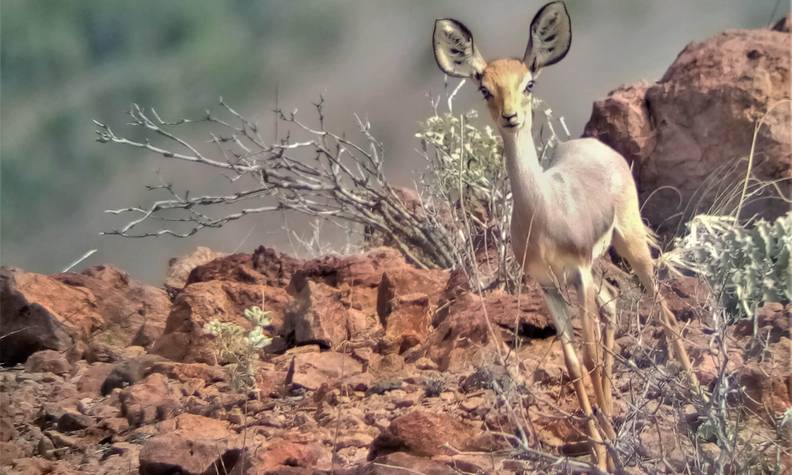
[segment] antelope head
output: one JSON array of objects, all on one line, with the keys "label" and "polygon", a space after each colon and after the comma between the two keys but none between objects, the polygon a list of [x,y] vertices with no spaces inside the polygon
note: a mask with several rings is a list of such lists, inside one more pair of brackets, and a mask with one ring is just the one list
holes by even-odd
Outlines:
[{"label": "antelope head", "polygon": [[497,59],[487,62],[476,47],[470,30],[462,23],[453,19],[440,19],[435,22],[433,38],[434,53],[439,68],[450,76],[474,79],[478,84],[492,117],[502,134],[513,133],[527,127],[530,132],[532,117],[532,99],[535,80],[543,67],[557,63],[567,54],[571,43],[571,23],[565,4],[559,1],[546,4],[535,16],[531,23],[528,44],[522,59],[510,58]]}]

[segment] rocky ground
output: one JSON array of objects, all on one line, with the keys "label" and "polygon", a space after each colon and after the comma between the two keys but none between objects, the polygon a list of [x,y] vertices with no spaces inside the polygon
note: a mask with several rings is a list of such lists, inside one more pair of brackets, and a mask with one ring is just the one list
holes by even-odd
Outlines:
[{"label": "rocky ground", "polygon": [[[465,288],[463,277],[444,271],[415,269],[391,248],[378,248],[360,255],[300,261],[262,247],[252,253],[218,257],[206,250],[173,263],[167,291],[137,282],[118,269],[102,265],[77,273],[45,276],[7,268],[0,273],[2,314],[0,471],[11,474],[76,473],[364,474],[529,473],[582,469],[588,458],[572,386],[566,378],[560,348],[538,291],[530,286],[518,297],[494,290],[481,296]],[[676,366],[668,360],[651,302],[639,302],[631,280],[614,265],[605,265],[602,272],[622,289],[615,388],[619,453],[628,473],[695,472],[722,454],[715,439],[701,432],[707,418],[696,416],[695,400],[686,400]],[[738,423],[743,457],[756,457],[758,467],[789,461],[788,437],[779,432],[779,417],[790,408],[790,306],[768,305],[760,313],[756,338],[751,324],[731,325],[721,348],[704,287],[694,278],[679,277],[666,281],[665,293],[683,324],[700,379],[711,387],[730,383],[729,413]],[[256,375],[258,391],[243,395],[230,388],[225,368],[217,364],[212,340],[202,329],[213,318],[249,326],[241,313],[253,304],[271,311],[275,339],[262,355]],[[522,429],[529,451],[517,443]]]}]

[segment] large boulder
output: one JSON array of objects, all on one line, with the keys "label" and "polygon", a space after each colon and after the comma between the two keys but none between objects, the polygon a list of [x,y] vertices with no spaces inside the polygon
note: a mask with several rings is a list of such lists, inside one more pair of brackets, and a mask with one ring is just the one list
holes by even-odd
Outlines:
[{"label": "large boulder", "polygon": [[186,475],[191,474],[199,475],[203,474],[226,473],[237,463],[242,453],[242,443],[238,435],[230,429],[225,422],[193,414],[182,414],[171,420],[160,424],[160,434],[147,440],[140,453],[140,464],[139,473],[146,475],[161,475],[177,473]]},{"label": "large boulder", "polygon": [[380,284],[383,273],[403,270],[409,266],[400,252],[392,248],[379,247],[362,254],[344,256],[330,255],[308,261],[295,273],[289,285],[290,291],[295,293],[299,292],[308,280],[321,282],[333,287],[350,286],[361,286],[375,288]]},{"label": "large boulder", "polygon": [[60,375],[67,375],[71,370],[71,365],[62,352],[51,350],[43,350],[35,353],[30,356],[25,363],[25,370],[29,372],[49,372]]},{"label": "large boulder", "polygon": [[0,271],[0,335],[4,336],[0,349],[0,363],[22,363],[32,354],[41,350],[67,351],[79,342],[84,342],[89,336],[103,327],[104,320],[98,309],[97,298],[85,287],[73,287],[49,276],[27,272],[13,268],[5,268]]},{"label": "large boulder", "polygon": [[778,31],[766,29],[726,31],[704,41],[689,44],[680,54],[661,79],[654,84],[642,83],[620,87],[595,104],[583,135],[598,138],[624,155],[635,168],[644,214],[655,228],[671,230],[697,212],[708,211],[714,206],[728,211],[736,205],[739,198],[740,182],[744,179],[754,131],[758,121],[764,117],[764,124],[758,132],[752,174],[760,180],[782,180],[749,203],[742,215],[747,217],[757,213],[769,220],[787,212],[790,205],[777,195],[792,196],[792,130],[789,126],[792,110],[789,100],[791,35],[779,24]]},{"label": "large boulder", "polygon": [[381,455],[401,451],[421,456],[432,456],[444,454],[452,454],[454,449],[463,451],[471,447],[471,442],[479,431],[457,419],[442,413],[438,414],[423,410],[415,410],[393,420],[385,431],[380,434],[372,443],[368,457],[370,461]]},{"label": "large boulder", "polygon": [[[245,463],[238,463],[230,473],[230,475],[262,475],[276,473],[317,473],[319,470],[308,470],[320,465],[327,465],[330,458],[329,451],[320,444],[313,442],[303,442],[281,439],[272,441],[265,445],[245,450]],[[289,472],[300,467],[306,471]],[[284,468],[285,472],[277,471]],[[244,465],[245,471],[241,470]]]},{"label": "large boulder", "polygon": [[93,266],[80,273],[66,273],[52,275],[55,279],[74,288],[81,288],[90,292],[95,298],[96,311],[103,317],[104,327],[101,332],[92,335],[91,342],[101,342],[120,347],[131,345],[150,347],[163,332],[171,304],[165,291],[132,279],[126,272],[109,265]]},{"label": "large boulder", "polygon": [[391,301],[399,295],[406,295],[416,288],[431,295],[432,300],[436,303],[447,279],[447,272],[436,270],[419,270],[408,264],[399,252],[390,248],[375,248],[363,254],[346,256],[327,256],[305,262],[303,266],[293,274],[287,290],[296,297],[287,310],[283,333],[286,340],[299,344],[317,343],[327,348],[336,348],[348,341],[370,340],[372,336],[381,332],[381,324],[392,309]]},{"label": "large boulder", "polygon": [[423,346],[425,355],[434,361],[442,371],[458,371],[490,365],[498,360],[497,355],[499,350],[505,353],[509,343],[513,343],[516,338],[546,338],[555,335],[555,328],[550,317],[540,290],[535,283],[526,286],[520,295],[512,295],[497,290],[484,295],[463,291],[454,296],[435,313],[432,324],[434,328]]},{"label": "large boulder", "polygon": [[316,343],[326,348],[336,348],[345,342],[367,336],[377,330],[377,322],[372,312],[366,313],[351,307],[350,289],[337,289],[321,282],[308,281],[287,308],[285,324],[282,333],[286,339],[300,345]]},{"label": "large boulder", "polygon": [[338,383],[341,379],[360,374],[363,370],[362,364],[347,354],[329,351],[331,352],[309,352],[296,354],[291,360],[286,378],[286,383],[310,390],[317,390],[324,384]]},{"label": "large boulder", "polygon": [[171,303],[164,291],[132,279],[128,274],[111,266],[93,266],[80,273],[64,273],[48,276],[10,268],[0,269],[0,335],[4,336],[0,350],[0,363],[24,362],[32,353],[42,350],[71,351],[79,356],[81,348],[85,348],[88,343],[118,348],[134,345],[149,347],[163,331]]},{"label": "large boulder", "polygon": [[153,373],[143,380],[122,390],[119,396],[122,414],[127,420],[131,426],[138,426],[148,424],[160,420],[164,420],[173,416],[180,405],[180,396],[178,387],[170,382],[166,376],[158,373]]},{"label": "large boulder", "polygon": [[246,329],[250,328],[251,324],[244,316],[244,310],[252,306],[258,306],[269,312],[276,330],[282,326],[284,311],[290,299],[284,289],[257,284],[250,284],[225,280],[213,280],[190,284],[177,296],[167,320],[164,332],[154,345],[152,351],[157,354],[176,361],[189,362],[217,363],[210,335],[204,331],[205,325],[215,319],[236,324]]},{"label": "large boulder", "polygon": [[214,280],[232,281],[253,284],[259,284],[277,287],[284,287],[288,284],[296,270],[302,266],[303,261],[278,252],[271,248],[260,246],[251,254],[239,253],[214,259],[204,264],[196,266],[189,274],[186,280],[186,285]]}]

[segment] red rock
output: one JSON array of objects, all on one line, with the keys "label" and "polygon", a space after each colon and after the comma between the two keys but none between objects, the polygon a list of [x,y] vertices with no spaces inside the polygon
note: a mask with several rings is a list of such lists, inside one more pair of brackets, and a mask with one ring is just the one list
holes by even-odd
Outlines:
[{"label": "red rock", "polygon": [[67,433],[85,429],[94,425],[94,419],[88,416],[75,412],[69,412],[64,413],[57,421],[57,429],[61,432]]},{"label": "red rock", "polygon": [[15,442],[10,442],[2,441],[0,444],[0,467],[5,466],[12,465],[15,459],[21,459],[26,455],[21,447],[19,447]]},{"label": "red rock", "polygon": [[[313,468],[323,459],[329,459],[329,453],[322,445],[308,442],[304,443],[281,439],[271,442],[265,446],[248,449],[245,454],[246,460],[245,464],[246,468],[244,474],[241,470],[241,462],[231,471],[230,475],[260,475],[279,473],[286,473],[278,470],[289,467],[300,468]],[[312,471],[307,473],[316,473]]]},{"label": "red rock", "polygon": [[51,350],[43,350],[32,354],[27,360],[25,364],[26,371],[33,372],[49,372],[60,375],[68,374],[71,370],[71,365],[67,360],[65,356],[62,352]]},{"label": "red rock", "polygon": [[[364,254],[348,256],[328,256],[306,262],[302,268],[295,273],[288,289],[296,297],[287,315],[286,334],[298,344],[317,342],[328,348],[336,348],[347,340],[362,340],[370,338],[380,331],[379,324],[374,316],[377,311],[382,321],[392,312],[391,302],[397,297],[408,295],[418,288],[429,297],[429,303],[435,305],[439,299],[447,279],[447,272],[438,270],[426,271],[418,270],[407,264],[401,254],[390,248],[376,248]],[[419,330],[413,335],[407,335],[408,347],[425,338],[425,330]],[[395,345],[400,346],[403,341],[400,337]]]},{"label": "red rock", "polygon": [[445,463],[426,458],[416,456],[408,453],[400,452],[396,452],[379,457],[372,461],[350,469],[337,472],[341,475],[402,475],[406,473],[413,473],[425,475],[458,475],[460,472],[451,468]]},{"label": "red rock", "polygon": [[[614,148],[635,164],[644,215],[652,224],[673,231],[680,218],[686,221],[695,211],[708,210],[725,187],[744,180],[745,164],[739,161],[748,155],[756,123],[769,107],[789,96],[790,72],[790,33],[759,29],[726,31],[702,42],[688,44],[657,83],[622,87],[611,93],[605,100],[596,102],[584,135],[596,137]],[[792,116],[792,107],[786,102],[766,117],[766,126],[759,131],[753,173],[762,180],[777,180],[781,191],[788,197],[792,188],[792,130],[788,125]],[[787,212],[789,205],[776,196],[747,207],[743,214],[747,217],[757,212],[766,218],[772,219]],[[711,179],[719,180],[720,186],[707,186]],[[694,199],[693,206],[685,207]]]},{"label": "red rock", "polygon": [[405,367],[405,360],[403,356],[396,354],[390,353],[384,355],[380,358],[372,365],[371,370],[380,376],[395,376],[401,374]]},{"label": "red rock", "polygon": [[145,355],[127,360],[114,365],[101,385],[100,391],[102,395],[108,395],[116,388],[122,388],[131,385],[133,385],[142,380],[150,373],[152,367],[164,358],[157,355],[151,355],[145,354]]},{"label": "red rock", "polygon": [[40,475],[52,473],[55,464],[52,462],[40,457],[34,457],[30,458],[22,458],[11,461],[10,466],[13,470],[13,472],[8,472],[17,475]]},{"label": "red rock", "polygon": [[119,397],[122,413],[127,419],[131,426],[138,426],[173,417],[179,406],[180,395],[178,390],[163,374],[155,373],[150,375],[140,382],[122,390]]},{"label": "red rock", "polygon": [[388,315],[392,310],[390,306],[393,298],[420,293],[427,296],[432,307],[436,307],[441,299],[449,279],[449,272],[444,270],[421,270],[406,266],[403,268],[384,272],[378,286],[377,305],[377,312],[381,319]]},{"label": "red rock", "polygon": [[424,343],[428,337],[430,326],[430,304],[429,297],[422,293],[414,293],[392,298],[388,305],[388,314],[380,315],[386,330],[384,338],[388,345],[394,347],[399,353],[403,353],[413,346]]},{"label": "red rock", "polygon": [[14,363],[23,362],[34,352],[46,349],[65,351],[71,347],[78,341],[86,341],[90,335],[101,329],[104,323],[103,317],[97,310],[98,304],[95,297],[88,289],[66,285],[58,280],[44,275],[26,272],[13,268],[3,268],[0,272],[0,335],[4,335],[0,351],[0,363]]},{"label": "red rock", "polygon": [[176,290],[182,289],[186,284],[191,272],[197,267],[208,263],[219,258],[225,257],[228,254],[214,251],[206,247],[198,246],[192,253],[183,256],[169,259],[168,268],[164,285],[167,289]]},{"label": "red rock", "polygon": [[767,418],[771,424],[774,417],[779,417],[792,407],[792,369],[789,364],[792,359],[792,341],[783,337],[779,342],[771,347],[772,360],[763,366],[753,362],[742,365],[736,372],[737,380],[745,395],[742,400],[748,410]]},{"label": "red rock", "polygon": [[282,326],[284,309],[290,298],[283,289],[268,286],[227,281],[216,280],[190,284],[178,295],[169,314],[164,332],[151,351],[174,361],[217,364],[215,353],[211,344],[211,336],[204,332],[205,325],[215,319],[236,324],[246,329],[250,329],[250,324],[244,316],[244,309],[253,306],[258,306],[271,314],[273,328],[278,329]]},{"label": "red rock", "polygon": [[[661,289],[668,307],[679,321],[701,320],[706,317],[712,307],[712,293],[707,283],[700,278],[681,275],[671,275],[661,283]],[[657,312],[657,305],[649,298],[643,298],[641,302],[641,315],[646,315]]]},{"label": "red rock", "polygon": [[164,375],[168,378],[182,382],[186,382],[198,379],[208,384],[222,381],[226,379],[226,374],[222,367],[215,366],[202,363],[180,363],[168,361],[159,361],[153,363],[150,370],[153,373],[160,373]]},{"label": "red rock", "polygon": [[270,248],[260,246],[251,254],[235,254],[219,258],[202,265],[197,266],[191,271],[187,280],[187,285],[199,282],[207,282],[213,280],[220,280],[251,284],[256,284],[282,288],[287,286],[296,270],[302,266],[302,261],[280,253]]},{"label": "red rock", "polygon": [[309,390],[316,390],[324,384],[330,384],[362,372],[362,364],[346,354],[329,351],[320,353],[303,353],[295,355],[292,360],[286,379],[286,384],[294,384]]},{"label": "red rock", "polygon": [[434,413],[423,410],[415,410],[393,420],[388,428],[376,438],[372,444],[368,459],[372,460],[382,455],[394,452],[405,451],[414,455],[429,456],[454,453],[449,449],[444,447],[446,444],[458,450],[466,450],[477,431],[464,423],[444,413]]},{"label": "red rock", "polygon": [[649,115],[648,105],[645,99],[646,92],[652,85],[644,80],[634,84],[624,85],[617,89],[610,92],[606,99],[596,101],[593,106],[593,111],[583,135],[593,136],[612,147],[624,156],[629,163],[640,163],[655,146],[657,137],[652,132],[652,125],[648,119]]},{"label": "red rock", "polygon": [[140,475],[163,475],[175,473],[200,475],[205,474],[224,473],[236,464],[240,457],[242,449],[241,442],[237,434],[228,429],[227,423],[201,416],[190,414],[182,414],[164,424],[160,427],[161,434],[149,439],[144,445],[140,453]]},{"label": "red rock", "polygon": [[262,397],[271,396],[277,396],[282,393],[286,383],[287,371],[283,371],[272,369],[268,369],[264,370],[260,370],[256,375],[257,387]]},{"label": "red rock", "polygon": [[284,335],[293,335],[294,340],[297,344],[318,343],[327,348],[335,348],[341,343],[349,339],[349,314],[347,309],[342,303],[342,292],[322,283],[317,283],[308,281],[287,309],[284,328]]},{"label": "red rock", "polygon": [[16,429],[13,424],[13,417],[2,413],[2,417],[0,417],[0,442],[8,442],[14,439],[19,435]]},{"label": "red rock", "polygon": [[126,418],[115,417],[103,418],[99,426],[103,429],[108,431],[113,434],[120,434],[127,431],[130,427],[129,423]]},{"label": "red rock", "polygon": [[114,346],[123,347],[131,345],[150,347],[163,330],[170,307],[170,301],[164,291],[133,279],[126,273],[112,266],[102,265],[88,268],[81,273],[66,273],[53,275],[54,278],[72,287],[89,291],[95,298],[96,311],[104,318],[104,328],[99,332],[92,335],[91,341],[103,341]]},{"label": "red rock", "polygon": [[301,269],[295,273],[289,285],[289,291],[295,294],[299,293],[309,280],[323,283],[332,287],[339,287],[343,284],[350,286],[365,286],[373,288],[380,284],[384,272],[403,270],[408,265],[402,255],[394,249],[385,247],[373,249],[363,254],[346,256],[327,256],[305,262]]},{"label": "red rock", "polygon": [[543,294],[539,287],[534,282],[524,286],[520,295],[512,295],[498,289],[486,294],[484,300],[488,316],[493,324],[505,330],[503,334],[505,341],[513,343],[515,333],[519,336],[525,338],[547,338],[555,335],[555,328]]},{"label": "red rock", "polygon": [[790,338],[790,322],[792,322],[792,304],[783,305],[776,302],[770,302],[765,304],[757,310],[753,319],[745,319],[737,321],[734,325],[734,336],[740,338],[753,337],[754,330],[754,326],[756,326],[758,333],[757,337],[761,340],[770,343],[777,343],[783,337]]},{"label": "red rock", "polygon": [[101,467],[97,472],[101,475],[138,473],[139,469],[139,455],[142,447],[138,444],[125,442],[116,442],[111,445],[101,461]]},{"label": "red rock", "polygon": [[[490,320],[491,326],[487,324],[483,301],[479,296],[471,293],[464,293],[436,314],[433,324],[435,327],[424,346],[427,356],[437,363],[440,370],[455,372],[492,363],[499,345],[505,350],[504,343],[497,326]],[[490,332],[490,326],[494,332]]]}]

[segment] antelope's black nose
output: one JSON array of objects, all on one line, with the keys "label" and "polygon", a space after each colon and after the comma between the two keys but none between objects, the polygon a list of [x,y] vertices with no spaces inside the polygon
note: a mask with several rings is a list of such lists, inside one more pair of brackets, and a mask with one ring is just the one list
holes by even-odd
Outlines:
[{"label": "antelope's black nose", "polygon": [[510,122],[512,120],[510,119],[516,118],[518,114],[516,113],[510,115],[504,114],[502,114],[502,118],[505,120]]}]

